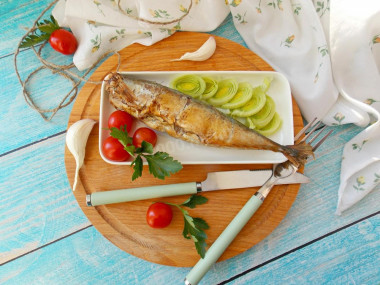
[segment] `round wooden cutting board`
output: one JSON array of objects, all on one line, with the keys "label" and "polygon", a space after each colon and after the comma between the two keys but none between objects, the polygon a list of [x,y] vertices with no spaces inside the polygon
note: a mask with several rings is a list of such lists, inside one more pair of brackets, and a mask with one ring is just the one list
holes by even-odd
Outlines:
[{"label": "round wooden cutting board", "polygon": [[[98,148],[99,129],[96,123],[88,139],[84,164],[80,171],[78,186],[74,194],[83,211],[98,231],[114,244],[130,254],[155,263],[173,266],[193,266],[200,258],[192,241],[182,237],[183,218],[178,209],[173,209],[174,215],[172,223],[165,229],[154,229],[148,226],[145,218],[148,207],[155,201],[165,201],[173,203],[182,203],[190,196],[181,196],[99,206],[95,207],[87,207],[85,201],[86,194],[101,191],[164,184],[199,181],[205,180],[208,172],[230,170],[269,168],[272,165],[185,165],[182,171],[162,181],[151,176],[145,165],[143,176],[131,183],[132,170],[129,166],[108,164],[102,160]],[[187,52],[197,50],[211,35],[201,33],[177,32],[172,36],[149,47],[134,44],[120,51],[121,59],[120,71],[140,71],[229,70],[238,71],[273,70],[268,64],[249,50],[236,43],[216,36],[217,47],[213,57],[203,62],[182,61],[178,62],[171,61]],[[276,186],[260,208],[219,260],[225,260],[245,251],[261,241],[275,229],[286,214],[294,201],[300,186],[297,184]],[[207,232],[207,244],[211,245],[246,202],[259,188],[216,191],[202,194],[209,199],[207,203],[189,211],[193,217],[200,217],[206,220],[211,227]],[[80,119],[89,118],[99,121],[100,85],[86,83],[77,97],[70,116],[68,127]],[[116,71],[118,63],[118,55],[109,57],[93,74],[90,80],[101,81],[110,71]],[[66,147],[65,154],[65,161],[68,179],[73,185],[76,161]],[[298,108],[293,100],[294,126],[296,133],[302,128],[303,122]]]}]

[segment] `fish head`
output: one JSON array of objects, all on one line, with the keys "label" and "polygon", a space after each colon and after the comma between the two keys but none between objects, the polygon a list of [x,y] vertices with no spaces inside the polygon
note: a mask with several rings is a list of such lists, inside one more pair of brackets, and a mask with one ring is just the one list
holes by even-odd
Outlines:
[{"label": "fish head", "polygon": [[108,94],[110,102],[116,109],[123,110],[129,113],[133,116],[137,118],[141,115],[141,111],[151,100],[151,95],[147,92],[143,92],[141,84],[138,80],[135,80],[121,75],[121,74],[112,72],[107,75],[104,80],[105,89]]}]

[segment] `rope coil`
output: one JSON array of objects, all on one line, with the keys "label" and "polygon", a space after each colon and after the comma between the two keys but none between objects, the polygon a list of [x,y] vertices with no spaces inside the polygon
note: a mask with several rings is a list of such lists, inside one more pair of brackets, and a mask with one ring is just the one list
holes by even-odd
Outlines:
[{"label": "rope coil", "polygon": [[[17,65],[17,57],[20,52],[20,45],[28,35],[35,32],[38,28],[37,26],[38,22],[47,11],[53,7],[59,0],[54,0],[44,9],[34,22],[32,26],[20,40],[17,46],[17,48],[14,54],[14,66],[16,75],[22,88],[22,93],[27,104],[34,110],[38,112],[45,121],[51,121],[57,112],[72,103],[78,94],[78,88],[81,83],[84,82],[96,84],[101,84],[103,81],[92,81],[85,78],[104,58],[112,54],[118,54],[118,65],[116,71],[118,73],[121,62],[120,54],[118,52],[114,51],[109,52],[100,57],[91,67],[86,70],[82,77],[69,70],[76,67],[73,63],[68,65],[58,65],[48,61],[41,56],[41,52],[47,42],[46,40],[36,51],[34,46],[31,47],[35,55],[42,64],[28,75],[25,80],[22,80]],[[27,88],[27,86],[31,78],[43,69],[50,70],[51,74],[56,74],[63,77],[72,83],[72,87],[68,93],[66,93],[56,107],[46,109],[39,107],[33,99]],[[123,14],[136,20],[154,24],[166,25],[171,23],[178,22],[187,16],[192,6],[192,0],[190,0],[190,4],[185,14],[179,18],[168,22],[154,22],[127,14],[122,9],[120,5],[120,0],[118,0],[118,8]]]}]

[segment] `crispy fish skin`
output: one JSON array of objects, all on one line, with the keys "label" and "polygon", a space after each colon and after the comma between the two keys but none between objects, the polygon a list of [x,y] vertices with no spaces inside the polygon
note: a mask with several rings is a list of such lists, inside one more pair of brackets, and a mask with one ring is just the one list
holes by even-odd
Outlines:
[{"label": "crispy fish skin", "polygon": [[105,89],[109,96],[110,103],[117,109],[126,111],[152,128],[159,131],[165,132],[174,137],[193,143],[217,147],[225,147],[245,149],[250,149],[269,150],[282,153],[290,160],[298,165],[304,163],[305,157],[312,153],[311,147],[307,144],[291,146],[283,146],[258,133],[233,119],[220,112],[212,106],[177,91],[154,82],[143,80],[135,79],[115,73],[109,73],[105,79]]}]

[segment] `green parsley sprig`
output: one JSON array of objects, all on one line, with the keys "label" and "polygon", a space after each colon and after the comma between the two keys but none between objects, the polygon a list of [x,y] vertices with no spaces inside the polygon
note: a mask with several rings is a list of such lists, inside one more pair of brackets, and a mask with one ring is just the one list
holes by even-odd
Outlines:
[{"label": "green parsley sprig", "polygon": [[149,172],[155,177],[160,179],[164,179],[168,176],[177,172],[182,169],[181,163],[171,157],[168,153],[160,151],[153,153],[153,145],[143,140],[141,147],[137,148],[132,144],[133,139],[129,136],[125,126],[119,129],[114,127],[109,130],[111,130],[110,135],[118,140],[122,144],[124,148],[134,159],[131,164],[134,170],[132,177],[132,181],[142,176],[143,166],[143,158],[145,158],[148,164]]},{"label": "green parsley sprig", "polygon": [[20,45],[20,48],[25,48],[33,46],[44,41],[48,40],[51,34],[52,33],[56,30],[60,29],[60,27],[57,22],[53,16],[52,17],[51,15],[50,20],[46,20],[46,19],[42,21],[37,23],[37,27],[32,34],[29,35],[24,38]]},{"label": "green parsley sprig", "polygon": [[207,236],[204,230],[210,229],[206,221],[201,218],[194,217],[196,218],[191,217],[187,210],[182,207],[187,207],[192,209],[196,207],[197,205],[201,205],[207,202],[209,200],[205,197],[200,195],[193,194],[188,200],[181,204],[165,203],[176,207],[180,210],[184,217],[184,223],[183,236],[187,239],[192,239],[194,242],[197,251],[201,258],[204,258],[206,251],[207,244],[206,243]]}]

